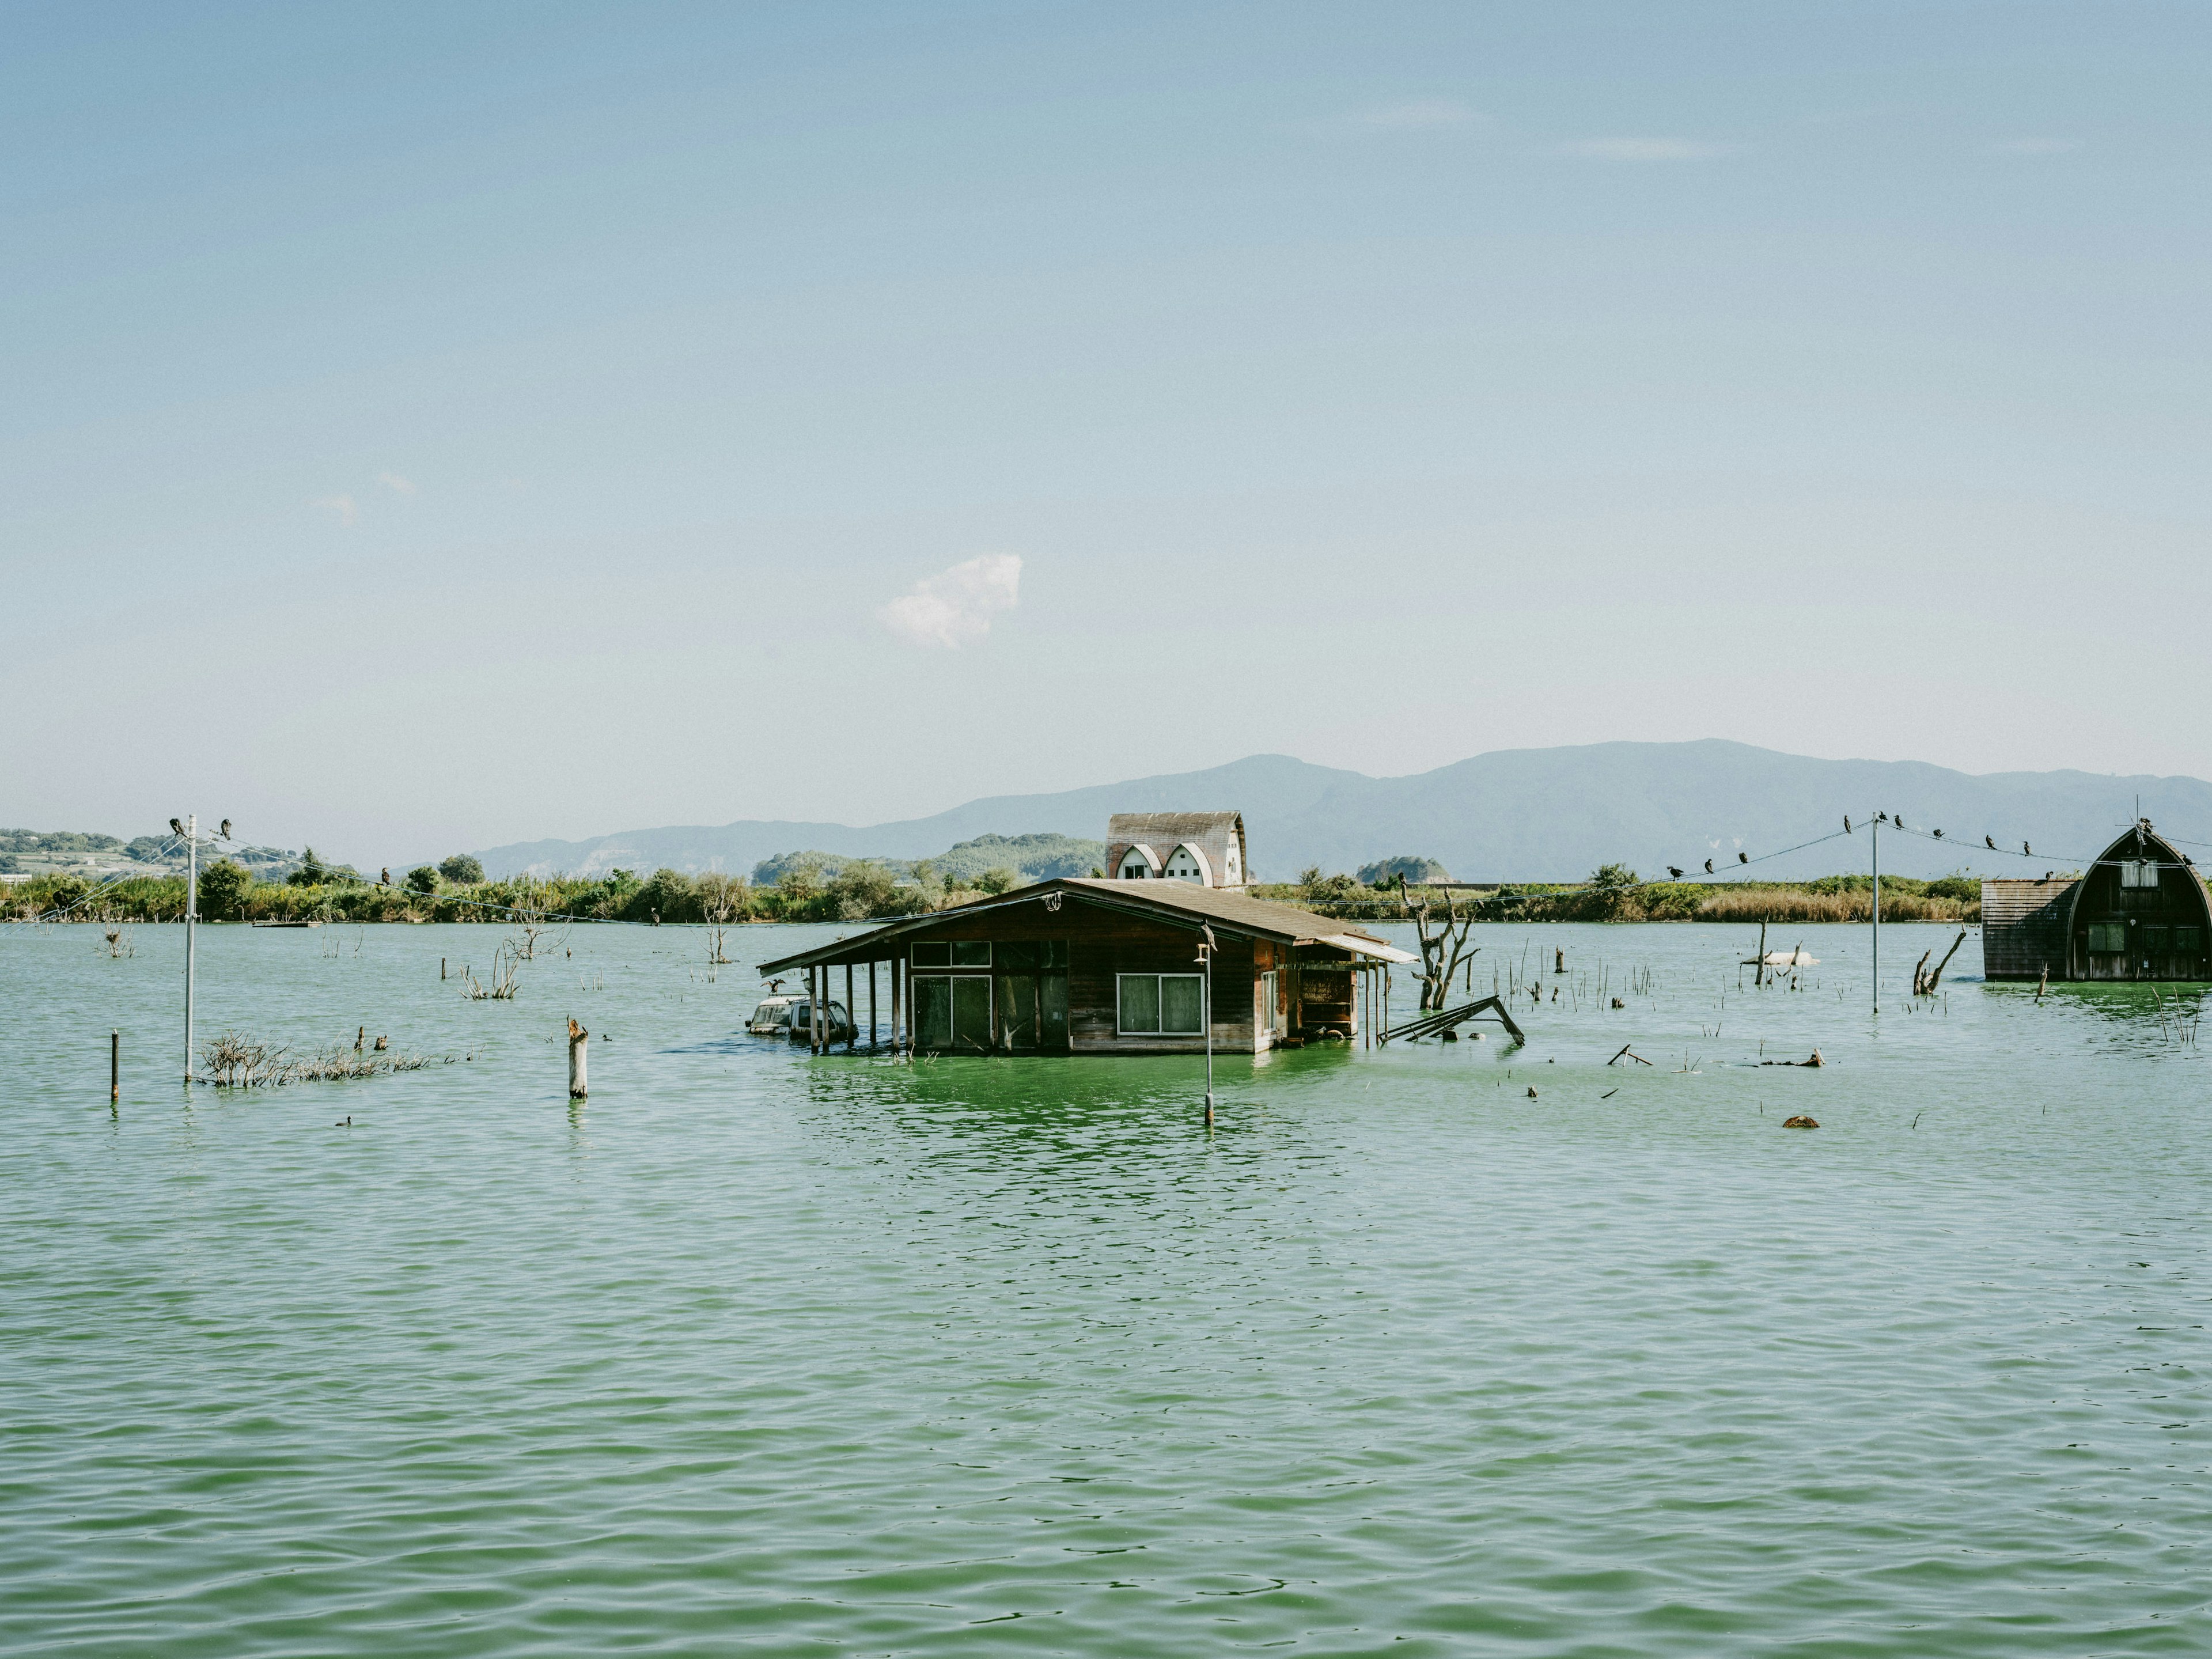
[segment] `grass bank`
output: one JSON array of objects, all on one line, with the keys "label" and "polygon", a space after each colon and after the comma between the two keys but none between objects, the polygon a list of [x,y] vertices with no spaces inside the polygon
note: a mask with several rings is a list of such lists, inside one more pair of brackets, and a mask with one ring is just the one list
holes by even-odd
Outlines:
[{"label": "grass bank", "polygon": [[[966,901],[1003,888],[994,876],[981,887],[936,882],[901,885],[888,870],[867,863],[848,864],[827,880],[803,869],[768,887],[718,872],[690,874],[665,868],[642,878],[626,870],[592,878],[550,876],[454,884],[423,870],[390,887],[356,881],[263,881],[227,860],[200,872],[199,919],[210,922],[319,921],[336,923],[483,922],[506,925],[520,917],[652,924],[738,924],[750,921],[833,921],[891,919]],[[185,912],[186,883],[183,877],[134,877],[103,886],[64,872],[0,887],[0,920],[33,921],[61,911],[71,921],[149,923],[180,921]]]},{"label": "grass bank", "polygon": [[[1623,882],[1519,885],[1454,895],[1454,902],[1486,921],[1560,921],[1853,922],[1870,920],[1873,899],[1871,878],[1838,876],[1806,882],[1759,884]],[[1888,921],[1979,922],[1979,882],[1972,878],[1954,877],[1931,880],[1886,877],[1882,883],[1882,916]],[[1255,888],[1256,895],[1346,920],[1408,920],[1411,914],[1395,889],[1315,893],[1297,884]],[[1443,909],[1439,898],[1431,902],[1433,912]]]}]

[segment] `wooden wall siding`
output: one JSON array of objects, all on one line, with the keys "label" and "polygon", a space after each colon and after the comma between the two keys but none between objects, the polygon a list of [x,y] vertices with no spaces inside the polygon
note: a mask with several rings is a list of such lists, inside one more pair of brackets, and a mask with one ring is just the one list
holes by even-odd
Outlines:
[{"label": "wooden wall siding", "polygon": [[2047,969],[2053,979],[2069,978],[2068,919],[2077,883],[2069,880],[1989,879],[1983,882],[1982,943],[1985,978],[1992,980],[2038,980]]},{"label": "wooden wall siding", "polygon": [[[1126,1036],[1118,1031],[1118,975],[1125,973],[1197,974],[1200,936],[1192,931],[1154,926],[1135,918],[1105,919],[1094,910],[1090,925],[1070,939],[1070,1026],[1073,1046],[1096,1052],[1204,1052],[1205,1036]],[[1212,1043],[1216,1052],[1254,1052],[1256,1035],[1253,1016],[1255,974],[1251,940],[1221,937],[1215,956],[1212,982]]]}]

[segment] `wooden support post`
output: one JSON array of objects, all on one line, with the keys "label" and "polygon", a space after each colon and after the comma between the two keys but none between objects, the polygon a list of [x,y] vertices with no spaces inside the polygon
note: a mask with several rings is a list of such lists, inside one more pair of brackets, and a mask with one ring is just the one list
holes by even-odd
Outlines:
[{"label": "wooden support post", "polygon": [[441,982],[447,979],[447,958],[441,957]]},{"label": "wooden support post", "polygon": [[899,961],[895,957],[890,963],[890,1031],[891,1048],[895,1058],[901,1054],[902,1029],[901,1024],[901,986]]},{"label": "wooden support post", "polygon": [[119,1030],[111,1030],[111,1104],[119,1102]]},{"label": "wooden support post", "polygon": [[855,1017],[854,975],[853,963],[848,963],[845,969],[847,999],[846,1010],[848,1024],[847,1046],[848,1054],[852,1052],[856,1043],[857,1033],[857,1024]]},{"label": "wooden support post", "polygon": [[588,1094],[587,1075],[588,1032],[572,1018],[568,1021],[568,1088],[571,1099],[585,1099]]},{"label": "wooden support post", "polygon": [[1767,921],[1762,919],[1758,951],[1758,963],[1754,981],[1755,985],[1763,985],[1765,964],[1767,938]]},{"label": "wooden support post", "polygon": [[869,963],[868,988],[869,994],[871,1045],[872,1053],[877,1047],[878,1039],[877,1002],[877,962],[872,958]]}]

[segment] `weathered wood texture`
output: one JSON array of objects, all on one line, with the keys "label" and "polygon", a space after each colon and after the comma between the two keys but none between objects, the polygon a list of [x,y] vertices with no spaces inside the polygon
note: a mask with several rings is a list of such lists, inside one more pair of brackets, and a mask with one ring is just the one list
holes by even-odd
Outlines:
[{"label": "weathered wood texture", "polygon": [[2067,923],[2076,882],[2070,880],[1985,879],[1982,884],[1982,938],[1985,978],[1991,980],[2035,980],[2046,970],[2064,978],[2068,957]]}]

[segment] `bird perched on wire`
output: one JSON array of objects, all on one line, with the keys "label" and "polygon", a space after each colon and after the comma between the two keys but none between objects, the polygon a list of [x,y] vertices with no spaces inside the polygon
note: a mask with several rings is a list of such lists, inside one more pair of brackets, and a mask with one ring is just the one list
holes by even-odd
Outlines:
[{"label": "bird perched on wire", "polygon": [[185,832],[182,823],[179,818],[173,817],[168,822],[173,834],[181,836]]},{"label": "bird perched on wire", "polygon": [[1705,871],[1708,875],[1714,873],[1713,862],[1711,859],[1706,859],[1704,866]]},{"label": "bird perched on wire", "polygon": [[1843,818],[1844,830],[1846,834],[1852,834],[1852,827],[1850,820],[1848,815],[1844,815]]},{"label": "bird perched on wire", "polygon": [[1990,850],[1996,850],[1993,838],[1985,833],[1985,844]]},{"label": "bird perched on wire", "polygon": [[1932,832],[1934,839],[1941,839],[1943,837],[1943,832],[1940,828],[1936,828]]},{"label": "bird perched on wire", "polygon": [[223,839],[230,839],[232,832],[232,822],[227,818],[221,822],[219,833]]},{"label": "bird perched on wire", "polygon": [[1747,854],[1739,851],[1739,864],[1748,864]]},{"label": "bird perched on wire", "polygon": [[1679,881],[1685,873],[1680,867],[1669,866],[1668,869],[1671,878]]},{"label": "bird perched on wire", "polygon": [[2023,855],[2032,856],[2032,850],[2027,842],[2024,840],[2022,845]]}]

